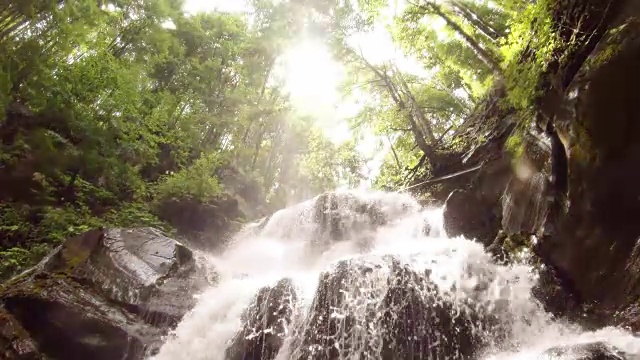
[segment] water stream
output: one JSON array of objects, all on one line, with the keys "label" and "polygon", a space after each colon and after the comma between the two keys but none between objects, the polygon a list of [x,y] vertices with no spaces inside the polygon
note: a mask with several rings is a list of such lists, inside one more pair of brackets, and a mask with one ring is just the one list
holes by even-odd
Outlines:
[{"label": "water stream", "polygon": [[[219,284],[200,294],[197,305],[168,337],[155,360],[215,360],[244,358],[227,349],[248,346],[261,338],[259,355],[243,356],[247,359],[486,359],[583,359],[567,351],[551,355],[548,349],[571,345],[604,342],[607,346],[614,347],[629,359],[640,358],[640,340],[620,329],[608,328],[593,332],[583,332],[579,327],[553,320],[530,295],[537,276],[525,265],[503,266],[495,264],[480,244],[463,238],[447,238],[442,226],[441,209],[423,209],[410,195],[368,192],[339,194],[330,199],[320,197],[277,212],[266,223],[249,225],[221,254],[207,258],[219,276]],[[263,315],[253,322],[246,312],[252,308]],[[270,301],[255,303],[260,290]]]}]

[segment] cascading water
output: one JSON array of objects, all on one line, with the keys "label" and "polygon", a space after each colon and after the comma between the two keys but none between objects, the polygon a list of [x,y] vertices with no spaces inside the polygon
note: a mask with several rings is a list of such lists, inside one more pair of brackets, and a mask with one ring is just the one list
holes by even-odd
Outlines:
[{"label": "cascading water", "polygon": [[447,238],[442,228],[442,212],[438,209],[423,209],[409,195],[381,193],[338,193],[323,196],[278,212],[265,222],[247,227],[223,253],[210,259],[219,276],[219,284],[199,296],[198,303],[167,339],[155,360],[285,359],[580,359],[581,344],[617,351],[627,359],[636,359],[640,353],[640,340],[623,330],[608,328],[593,332],[582,332],[578,327],[552,320],[530,295],[536,277],[527,266],[502,266],[495,264],[478,243],[461,238]]}]

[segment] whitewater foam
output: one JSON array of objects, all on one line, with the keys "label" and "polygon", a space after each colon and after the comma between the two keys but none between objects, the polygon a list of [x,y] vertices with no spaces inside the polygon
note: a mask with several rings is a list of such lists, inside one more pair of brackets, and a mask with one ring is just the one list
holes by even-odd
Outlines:
[{"label": "whitewater foam", "polygon": [[[429,280],[434,282],[443,293],[458,303],[474,304],[488,309],[510,328],[508,338],[485,349],[483,357],[488,360],[519,359],[539,359],[540,354],[550,347],[604,341],[630,354],[640,354],[640,344],[637,338],[620,329],[608,328],[593,332],[583,332],[576,326],[553,320],[530,295],[537,276],[525,265],[502,266],[495,264],[480,244],[461,238],[446,238],[442,223],[442,211],[438,209],[422,209],[413,198],[405,194],[371,193],[349,193],[346,200],[328,210],[340,213],[343,235],[340,241],[317,243],[318,231],[322,224],[317,220],[318,198],[280,211],[271,217],[262,229],[242,232],[223,253],[208,258],[219,277],[218,285],[200,294],[196,306],[168,337],[155,360],[214,360],[225,359],[225,351],[236,334],[243,327],[242,314],[250,306],[260,288],[273,285],[283,278],[291,279],[297,295],[294,326],[303,326],[314,300],[321,274],[345,260],[369,264],[372,273],[353,283],[354,288],[347,291],[345,306],[334,311],[334,316],[343,316],[347,313],[362,323],[364,330],[352,334],[350,340],[363,348],[351,347],[347,358],[361,358],[366,350],[371,358],[376,358],[374,349],[380,345],[376,330],[372,328],[363,309],[380,309],[382,297],[388,285],[389,257],[418,273],[430,272]],[[297,358],[299,344],[293,334],[305,331],[290,329],[277,359]],[[369,204],[385,215],[385,221],[379,224],[370,223],[365,212],[353,210],[362,202]]]}]

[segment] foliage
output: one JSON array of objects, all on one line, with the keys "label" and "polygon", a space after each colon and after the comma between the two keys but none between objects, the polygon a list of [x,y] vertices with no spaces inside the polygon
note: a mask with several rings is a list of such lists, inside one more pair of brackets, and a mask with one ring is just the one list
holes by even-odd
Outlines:
[{"label": "foliage", "polygon": [[548,65],[551,61],[559,44],[558,35],[554,30],[551,15],[551,0],[545,0],[516,7],[509,24],[510,34],[502,43],[501,50],[504,57],[503,66],[505,70],[505,80],[508,91],[507,98],[510,105],[521,111],[528,111],[534,106],[533,102],[541,91],[539,82]]},{"label": "foliage", "polygon": [[[93,1],[26,0],[6,3],[0,10],[0,172],[0,255],[7,265],[0,269],[0,279],[23,269],[65,238],[96,226],[169,226],[158,221],[153,205],[167,199],[187,198],[208,202],[231,194],[247,209],[274,209],[337,187],[358,187],[363,181],[364,158],[355,139],[335,145],[311,118],[296,113],[281,79],[275,75],[281,55],[299,33],[320,34],[347,69],[343,95],[360,99],[361,109],[350,121],[353,132],[371,134],[378,139],[378,152],[387,152],[373,186],[384,188],[401,188],[417,177],[432,176],[441,154],[460,150],[459,133],[482,98],[494,87],[507,87],[507,106],[520,110],[520,130],[528,127],[542,76],[551,61],[563,55],[551,20],[552,0],[445,1],[406,1],[389,17],[390,1],[251,0],[249,14],[219,12],[184,14],[181,0],[115,0]],[[374,59],[354,40],[357,36],[386,29],[403,59]],[[523,144],[516,136],[507,145],[516,154]]]},{"label": "foliage", "polygon": [[216,170],[221,164],[220,159],[214,154],[208,154],[196,160],[193,164],[174,173],[161,177],[157,188],[158,198],[162,199],[174,197],[188,197],[205,200],[215,198],[221,194],[223,190],[221,185],[215,175]]},{"label": "foliage", "polygon": [[[358,166],[351,164],[323,173],[317,168],[336,165],[308,160],[333,157],[312,152],[338,154],[350,162],[345,150],[315,145],[329,141],[320,133],[311,143],[305,136],[314,129],[312,120],[295,114],[283,87],[272,74],[277,59],[304,22],[291,20],[291,14],[305,14],[304,7],[292,2],[252,1],[253,16],[220,12],[184,14],[180,0],[34,1],[7,2],[0,10],[0,158],[0,233],[2,258],[7,260],[0,271],[0,280],[34,263],[44,252],[66,238],[97,226],[168,226],[157,219],[153,205],[165,198],[190,197],[205,202],[230,193],[252,208],[267,208],[266,202],[285,204],[305,165],[305,181],[313,184],[313,194],[331,188]],[[227,170],[239,174],[228,185],[220,175]]]},{"label": "foliage", "polygon": [[[469,115],[478,101],[492,85],[494,80],[504,77],[501,65],[504,59],[500,50],[509,35],[509,27],[516,10],[515,0],[507,3],[472,2],[452,0],[448,2],[408,1],[391,20],[385,18],[385,7],[392,6],[392,2],[336,2],[333,7],[318,10],[320,22],[331,34],[330,41],[336,54],[348,67],[349,77],[345,85],[345,94],[355,96],[365,92],[363,109],[352,119],[353,128],[366,128],[380,138],[385,145],[380,149],[389,149],[374,185],[381,188],[400,188],[417,175],[427,176],[440,151],[450,151],[458,146],[454,140],[457,129]],[[418,70],[402,67],[395,59],[381,60],[370,58],[351,38],[355,34],[374,32],[382,26],[389,30],[395,46],[402,50],[404,58],[419,64]]]},{"label": "foliage", "polygon": [[[355,144],[351,141],[336,145],[324,138],[321,132],[317,130],[310,134],[310,143],[309,147],[310,151],[302,160],[301,167],[302,177],[308,179],[309,187],[314,193],[326,189],[334,189],[341,185],[351,188],[357,187],[362,179],[360,172],[363,165],[363,159],[357,152],[355,148]],[[342,184],[337,181],[340,179],[344,180]]]}]

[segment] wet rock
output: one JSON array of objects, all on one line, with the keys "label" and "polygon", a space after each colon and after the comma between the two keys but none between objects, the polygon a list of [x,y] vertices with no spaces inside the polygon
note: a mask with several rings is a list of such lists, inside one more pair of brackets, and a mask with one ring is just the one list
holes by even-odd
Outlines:
[{"label": "wet rock", "polygon": [[455,190],[450,194],[445,203],[443,215],[444,221],[444,229],[449,237],[463,236],[469,239],[475,239],[488,246],[492,243],[496,236],[500,227],[500,215],[497,211],[501,208],[498,204],[499,196],[493,197],[484,197],[470,191],[464,190]]},{"label": "wet rock", "polygon": [[582,318],[584,321],[583,312],[579,305],[577,300],[568,292],[564,290],[563,283],[554,270],[547,267],[544,267],[538,271],[539,276],[538,281],[532,289],[532,295],[540,301],[546,311],[558,317],[565,317],[578,320]]},{"label": "wet rock", "polygon": [[7,360],[44,360],[43,356],[38,352],[36,344],[26,331],[4,308],[0,308],[0,358]]},{"label": "wet rock", "polygon": [[350,346],[349,340],[355,321],[354,314],[349,314],[344,308],[347,297],[347,291],[353,289],[355,282],[367,275],[372,273],[373,267],[368,264],[358,264],[351,261],[340,261],[333,270],[321,274],[316,294],[308,316],[304,321],[304,325],[295,345],[296,351],[292,354],[291,359],[335,359],[349,352]]},{"label": "wet rock", "polygon": [[380,226],[384,225],[389,221],[388,216],[382,209],[380,204],[373,201],[369,202],[350,193],[324,193],[317,198],[313,209],[315,222],[319,224],[319,234],[317,234],[317,241],[338,241],[355,234],[370,231]]},{"label": "wet rock", "polygon": [[548,350],[538,357],[539,360],[550,360],[554,359],[563,360],[626,360],[627,358],[624,353],[604,342],[593,342],[595,343],[590,343],[567,346],[556,347]]},{"label": "wet rock", "polygon": [[7,284],[1,294],[2,301],[8,313],[26,330],[37,345],[38,351],[52,359],[141,359],[159,347],[161,336],[174,326],[194,304],[192,296],[206,281],[197,270],[191,251],[176,241],[151,228],[94,230],[68,240],[35,268]]},{"label": "wet rock", "polygon": [[443,358],[470,359],[476,351],[483,346],[483,334],[475,328],[480,322],[479,316],[468,309],[457,307],[452,301],[441,294],[435,285],[423,274],[419,274],[407,267],[394,262],[392,269],[392,274],[388,280],[389,288],[383,302],[385,310],[381,323],[385,333],[383,344],[382,358],[386,359],[397,358]]},{"label": "wet rock", "polygon": [[[637,91],[640,75],[637,65],[640,60],[640,28],[637,23],[631,23],[625,29],[623,41],[615,45],[615,52],[595,66],[583,69],[584,83],[576,89],[576,117],[570,120],[569,132],[565,134],[569,139],[569,178],[568,207],[554,223],[554,232],[542,242],[541,249],[555,265],[565,273],[572,283],[570,291],[586,303],[598,303],[603,309],[614,310],[635,302],[640,298],[640,281],[638,277],[635,248],[640,234],[640,224],[637,220],[640,209],[640,189],[637,185],[640,181],[640,171],[637,165],[640,160],[640,103],[631,94]],[[625,15],[629,18],[637,17],[640,13],[635,2],[625,2],[630,6],[635,3],[635,10]],[[608,51],[605,47],[600,54],[594,53],[591,58],[596,59]]]},{"label": "wet rock", "polygon": [[244,324],[242,330],[235,336],[226,352],[226,360],[273,360],[282,346],[292,320],[295,303],[297,298],[291,280],[283,279],[272,287],[265,287],[260,290],[251,306],[245,312],[242,319]]},{"label": "wet rock", "polygon": [[450,298],[443,294],[429,278],[429,272],[421,273],[400,264],[391,257],[385,257],[383,262],[355,260],[339,262],[333,271],[323,273],[309,315],[304,321],[292,359],[333,359],[358,356],[388,359],[399,358],[451,358],[462,359],[469,358],[485,344],[483,326],[490,327],[481,313],[476,313],[472,308],[461,307]]},{"label": "wet rock", "polygon": [[160,330],[137,322],[133,315],[109,304],[98,294],[86,288],[82,288],[72,280],[64,277],[41,273],[31,280],[16,284],[2,296],[6,308],[20,323],[37,343],[39,351],[52,359],[143,359],[146,344],[159,346],[153,342],[159,340],[161,334]]},{"label": "wet rock", "polygon": [[540,172],[531,174],[525,174],[521,180],[517,177],[513,177],[507,186],[502,197],[502,219],[501,223],[503,231],[508,235],[517,234],[539,234],[544,222],[548,205],[546,190],[547,176]]},{"label": "wet rock", "polygon": [[195,264],[192,252],[183,245],[152,228],[138,228],[136,229],[120,229],[96,230],[68,240],[62,246],[43,266],[44,271],[65,274],[82,283],[88,284],[108,300],[121,304],[130,311],[141,315],[154,326],[164,327],[175,325],[194,304],[191,294],[200,286],[205,285],[203,281],[199,282],[192,276],[195,272]]}]

